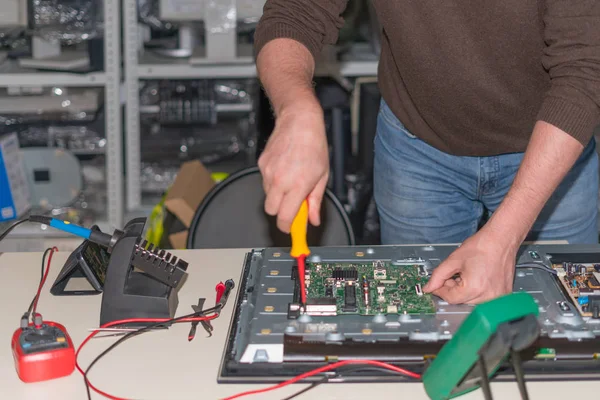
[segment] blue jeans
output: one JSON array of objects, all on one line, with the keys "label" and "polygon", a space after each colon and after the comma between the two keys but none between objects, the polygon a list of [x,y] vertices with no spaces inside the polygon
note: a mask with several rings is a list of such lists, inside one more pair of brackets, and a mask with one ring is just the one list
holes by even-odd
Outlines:
[{"label": "blue jeans", "polygon": [[[460,243],[475,233],[480,225],[484,212],[493,213],[501,203],[512,183],[523,157],[523,153],[484,157],[455,156],[440,151],[412,135],[382,100],[378,121],[377,133],[375,141],[374,194],[380,218],[382,244],[449,243]],[[527,240],[566,240],[570,243],[598,243],[597,209],[598,189],[598,157],[595,150],[595,140],[592,139],[574,166],[549,200],[534,225]]]}]

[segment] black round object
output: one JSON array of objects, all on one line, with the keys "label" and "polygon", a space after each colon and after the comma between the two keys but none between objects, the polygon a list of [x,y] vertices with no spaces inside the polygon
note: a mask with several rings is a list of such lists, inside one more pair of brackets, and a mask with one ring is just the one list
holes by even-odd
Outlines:
[{"label": "black round object", "polygon": [[[196,211],[190,227],[187,243],[187,249],[218,248],[246,248],[291,247],[291,239],[289,235],[282,232],[277,228],[276,218],[266,214],[264,210],[265,195],[262,182],[262,176],[258,167],[251,167],[233,174],[213,188],[204,199]],[[337,198],[327,188],[321,209],[321,224],[318,228],[308,224],[307,239],[309,246],[346,246],[355,244],[354,234],[348,216]]]}]

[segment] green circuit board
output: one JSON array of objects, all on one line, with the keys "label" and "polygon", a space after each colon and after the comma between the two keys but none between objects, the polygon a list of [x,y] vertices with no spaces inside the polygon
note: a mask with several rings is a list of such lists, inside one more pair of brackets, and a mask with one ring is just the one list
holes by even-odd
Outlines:
[{"label": "green circuit board", "polygon": [[427,282],[429,278],[428,272],[423,265],[402,263],[398,264],[385,261],[377,261],[370,263],[307,263],[305,276],[307,296],[307,313],[317,315],[329,315],[352,314],[366,315],[387,314],[430,314],[435,313],[435,305],[431,295],[423,293],[422,288]]}]

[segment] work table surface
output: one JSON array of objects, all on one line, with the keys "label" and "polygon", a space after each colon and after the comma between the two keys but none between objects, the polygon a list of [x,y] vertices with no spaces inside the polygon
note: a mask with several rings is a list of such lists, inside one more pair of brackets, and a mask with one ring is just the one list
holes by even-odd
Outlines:
[{"label": "work table surface", "polygon": [[[96,387],[116,397],[131,399],[158,400],[204,400],[217,399],[269,385],[217,385],[217,375],[231,318],[235,295],[233,295],[219,318],[213,321],[214,331],[210,339],[199,325],[195,340],[188,342],[189,324],[178,324],[165,331],[151,332],[129,339],[97,363],[88,378]],[[83,379],[77,370],[71,376],[42,383],[26,384],[20,381],[15,370],[10,344],[12,334],[19,326],[20,317],[27,308],[36,291],[40,276],[41,253],[5,253],[0,255],[0,313],[3,322],[0,327],[0,389],[0,398],[15,400],[84,400],[86,395]],[[236,283],[236,290],[246,250],[197,250],[177,251],[173,253],[189,262],[189,275],[180,292],[177,316],[192,312],[191,305],[197,303],[199,297],[207,297],[207,305],[214,300],[216,283],[232,278]],[[83,296],[51,296],[49,289],[68,256],[67,252],[56,252],[52,260],[51,271],[39,301],[38,310],[45,319],[63,324],[67,328],[76,348],[99,322],[101,295]],[[295,398],[300,399],[375,399],[414,400],[427,399],[421,383],[385,384],[323,384]],[[527,387],[532,400],[569,398],[573,393],[588,394],[597,393],[599,382],[528,382]],[[83,349],[79,361],[84,369],[101,352],[118,338],[92,339]],[[304,388],[307,384],[296,384],[270,392],[242,398],[255,399],[283,399]],[[492,383],[492,390],[495,399],[519,399],[516,383]],[[483,399],[481,392],[464,395],[463,400]],[[92,399],[105,398],[93,393]]]}]

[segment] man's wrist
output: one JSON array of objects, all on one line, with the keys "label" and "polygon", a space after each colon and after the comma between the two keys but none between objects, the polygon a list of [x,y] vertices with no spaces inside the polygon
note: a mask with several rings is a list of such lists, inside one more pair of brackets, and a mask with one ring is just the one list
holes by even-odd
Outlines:
[{"label": "man's wrist", "polygon": [[288,115],[301,113],[307,115],[313,115],[319,118],[323,118],[323,110],[318,100],[312,93],[310,94],[305,93],[299,95],[292,101],[282,104],[279,108],[274,111],[277,118],[281,118]]},{"label": "man's wrist", "polygon": [[533,224],[523,213],[515,209],[515,206],[506,199],[504,203],[499,207],[486,224],[485,229],[501,244],[510,248],[518,248],[526,238]]}]

